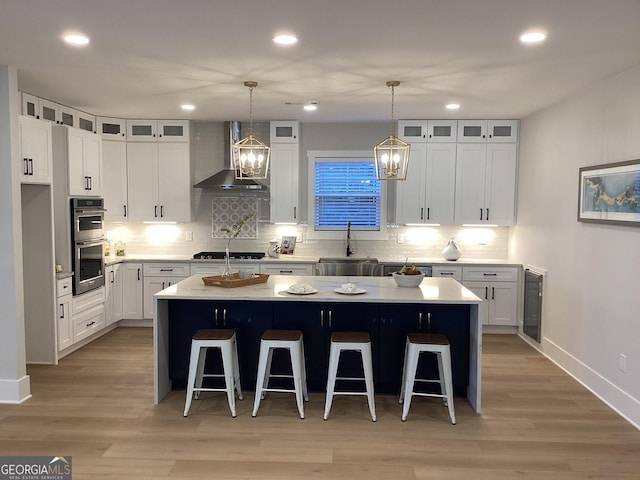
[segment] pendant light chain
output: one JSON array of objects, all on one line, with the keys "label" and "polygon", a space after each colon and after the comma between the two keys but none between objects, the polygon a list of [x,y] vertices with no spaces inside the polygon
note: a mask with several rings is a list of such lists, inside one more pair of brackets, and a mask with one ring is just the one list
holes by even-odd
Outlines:
[{"label": "pendant light chain", "polygon": [[252,135],[253,133],[253,86],[249,86],[250,94],[250,125],[249,134]]},{"label": "pendant light chain", "polygon": [[391,109],[391,131],[393,134],[394,128],[394,91],[395,85],[391,85],[392,96]]}]

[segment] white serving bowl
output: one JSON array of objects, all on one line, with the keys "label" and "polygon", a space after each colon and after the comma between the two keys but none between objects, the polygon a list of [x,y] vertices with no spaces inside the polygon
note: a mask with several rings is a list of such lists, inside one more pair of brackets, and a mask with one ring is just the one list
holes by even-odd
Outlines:
[{"label": "white serving bowl", "polygon": [[421,272],[420,274],[412,275],[402,274],[395,272],[392,275],[396,283],[400,287],[415,287],[419,286],[423,279],[425,275]]}]

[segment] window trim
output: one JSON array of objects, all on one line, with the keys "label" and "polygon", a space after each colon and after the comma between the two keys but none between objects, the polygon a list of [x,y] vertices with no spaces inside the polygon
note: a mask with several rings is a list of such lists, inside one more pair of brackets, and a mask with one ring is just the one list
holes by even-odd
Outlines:
[{"label": "window trim", "polygon": [[[346,230],[315,230],[315,165],[316,161],[335,161],[343,159],[349,161],[374,161],[373,150],[311,150],[307,152],[308,164],[308,197],[307,210],[308,226],[306,236],[310,239],[337,240],[346,240]],[[357,240],[388,240],[387,223],[387,182],[381,180],[380,207],[380,231],[368,231],[360,230],[352,231],[352,239]]]}]

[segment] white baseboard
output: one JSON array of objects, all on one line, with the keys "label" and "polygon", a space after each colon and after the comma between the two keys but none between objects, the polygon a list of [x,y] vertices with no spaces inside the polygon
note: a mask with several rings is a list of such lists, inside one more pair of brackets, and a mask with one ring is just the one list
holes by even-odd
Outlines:
[{"label": "white baseboard", "polygon": [[15,380],[0,379],[0,403],[7,404],[19,404],[31,398],[30,387],[30,379],[29,375],[22,376],[22,378]]},{"label": "white baseboard", "polygon": [[153,327],[153,319],[123,319],[116,324],[120,327]]},{"label": "white baseboard", "polygon": [[540,345],[520,332],[518,336],[555,364],[587,389],[637,429],[640,430],[640,401],[630,395],[581,361],[547,338],[543,338],[544,348],[550,351],[544,351]]}]

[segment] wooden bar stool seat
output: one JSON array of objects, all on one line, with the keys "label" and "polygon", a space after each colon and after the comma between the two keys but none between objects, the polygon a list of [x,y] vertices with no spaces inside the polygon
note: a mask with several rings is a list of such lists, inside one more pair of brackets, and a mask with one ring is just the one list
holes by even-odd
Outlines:
[{"label": "wooden bar stool seat", "polygon": [[[323,419],[327,420],[329,415],[334,395],[366,395],[372,420],[374,422],[377,420],[375,408],[371,344],[370,335],[366,332],[333,332],[331,338],[330,353],[325,407]],[[360,353],[363,365],[364,377],[337,377],[338,368],[340,356],[343,351],[356,351]],[[335,385],[337,380],[360,380],[365,382],[366,392],[340,391],[335,391]]]},{"label": "wooden bar stool seat", "polygon": [[[295,392],[300,419],[304,419],[304,401],[308,401],[303,340],[302,332],[298,330],[266,330],[261,337],[254,406],[252,416],[256,417],[261,401],[267,392]],[[289,353],[292,369],[292,375],[276,375],[271,373],[272,354],[275,349],[286,349]],[[292,378],[293,384],[293,389],[277,388],[269,388],[269,382],[270,378]]]},{"label": "wooden bar stool seat", "polygon": [[[399,402],[403,404],[402,421],[406,421],[410,407],[411,400],[414,395],[419,396],[443,398],[444,405],[448,407],[451,423],[455,425],[456,421],[454,409],[450,346],[447,337],[439,334],[423,333],[412,333],[407,336],[403,373],[403,377]],[[419,357],[422,352],[433,353],[437,356],[439,379],[422,379],[416,378]],[[439,383],[441,394],[414,392],[415,382],[432,383]]]},{"label": "wooden bar stool seat", "polygon": [[[237,392],[238,398],[242,400],[243,396],[241,391],[237,347],[235,331],[231,329],[203,329],[197,331],[192,338],[186,399],[184,413],[184,417],[188,416],[193,397],[198,399],[201,392],[226,392],[232,417],[236,418],[236,410],[234,388]],[[223,374],[204,373],[207,351],[212,348],[220,349],[223,367]],[[202,387],[204,378],[225,378],[225,388]]]}]

